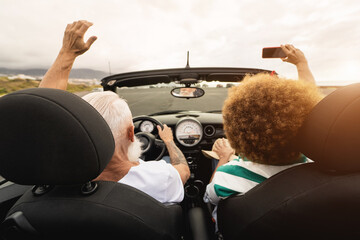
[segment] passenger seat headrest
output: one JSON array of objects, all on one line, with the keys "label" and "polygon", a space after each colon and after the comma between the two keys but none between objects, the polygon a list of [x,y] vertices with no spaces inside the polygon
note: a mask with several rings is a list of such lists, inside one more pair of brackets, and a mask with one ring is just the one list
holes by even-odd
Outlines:
[{"label": "passenger seat headrest", "polygon": [[340,88],[327,96],[315,106],[304,123],[298,134],[298,140],[299,150],[318,164],[322,168],[326,170],[337,171],[360,171],[360,84],[353,84]]},{"label": "passenger seat headrest", "polygon": [[89,104],[78,96],[62,90],[42,88],[34,88],[15,92],[0,98],[0,174],[7,180],[26,185],[59,185],[84,183],[97,177],[104,169],[112,157],[114,150],[114,140],[110,129],[100,114]]}]

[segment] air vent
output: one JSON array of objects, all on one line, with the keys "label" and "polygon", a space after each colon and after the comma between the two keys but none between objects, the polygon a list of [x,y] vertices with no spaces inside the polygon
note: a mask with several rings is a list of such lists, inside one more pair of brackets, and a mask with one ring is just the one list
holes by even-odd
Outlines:
[{"label": "air vent", "polygon": [[200,117],[198,116],[200,115],[192,114],[180,114],[182,115],[177,115],[176,118],[193,117],[196,118]]},{"label": "air vent", "polygon": [[210,125],[208,125],[204,127],[204,134],[209,137],[213,136],[214,135],[216,131],[214,126]]}]

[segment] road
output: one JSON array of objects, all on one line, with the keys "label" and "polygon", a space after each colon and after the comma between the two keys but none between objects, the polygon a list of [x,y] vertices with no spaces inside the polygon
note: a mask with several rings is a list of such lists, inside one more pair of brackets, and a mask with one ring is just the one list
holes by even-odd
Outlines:
[{"label": "road", "polygon": [[[170,94],[171,88],[159,88],[137,89],[124,89],[118,89],[119,96],[126,99],[133,114],[133,116],[146,115],[153,113],[170,110],[193,110],[202,111],[221,110],[223,103],[227,96],[229,88],[204,88],[205,94],[203,97],[191,99],[179,98],[175,98]],[[319,90],[326,95],[337,89],[337,87],[319,87]]]},{"label": "road", "polygon": [[144,115],[162,111],[173,110],[193,110],[202,111],[221,110],[223,103],[227,96],[228,88],[205,88],[205,95],[200,98],[187,99],[183,98],[175,98],[170,94],[171,88],[150,88],[148,89],[119,89],[118,92],[119,96],[126,99],[133,114],[133,116]]}]

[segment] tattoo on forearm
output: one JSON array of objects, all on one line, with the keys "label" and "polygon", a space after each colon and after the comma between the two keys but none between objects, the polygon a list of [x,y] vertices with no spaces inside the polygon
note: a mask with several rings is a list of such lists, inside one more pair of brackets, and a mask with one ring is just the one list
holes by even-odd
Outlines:
[{"label": "tattoo on forearm", "polygon": [[187,161],[186,161],[185,157],[181,151],[176,145],[174,142],[175,141],[173,141],[166,145],[170,156],[170,160],[172,165],[174,165],[183,164],[188,165]]}]

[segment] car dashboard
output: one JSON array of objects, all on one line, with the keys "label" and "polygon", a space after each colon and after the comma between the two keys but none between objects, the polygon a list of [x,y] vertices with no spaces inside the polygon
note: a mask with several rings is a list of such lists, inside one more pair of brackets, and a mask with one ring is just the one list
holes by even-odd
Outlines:
[{"label": "car dashboard", "polygon": [[[185,111],[174,114],[171,114],[152,116],[151,117],[166,125],[172,129],[175,144],[183,153],[189,165],[191,176],[185,187],[185,198],[195,199],[199,197],[202,198],[206,186],[209,181],[213,171],[213,160],[205,157],[201,150],[211,150],[213,144],[217,138],[221,138],[225,136],[223,128],[222,117],[221,113],[207,113],[196,111]],[[149,132],[159,139],[157,129],[153,123],[147,120],[143,120],[135,123],[135,133],[142,131]],[[159,153],[155,151],[146,160],[154,159]]]}]

